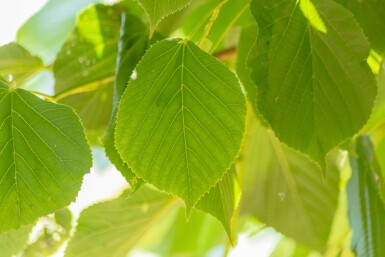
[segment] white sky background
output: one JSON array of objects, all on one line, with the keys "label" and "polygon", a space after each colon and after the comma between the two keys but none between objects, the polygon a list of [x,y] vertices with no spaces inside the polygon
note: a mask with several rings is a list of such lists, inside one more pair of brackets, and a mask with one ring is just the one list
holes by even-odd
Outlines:
[{"label": "white sky background", "polygon": [[[70,208],[74,213],[76,217],[82,209],[91,204],[103,199],[107,199],[117,194],[127,184],[122,176],[110,165],[105,172],[100,172],[93,168],[90,174],[87,174],[84,179],[84,183],[81,191],[75,203],[71,204]],[[24,22],[45,4],[48,0],[0,0],[0,46],[10,42],[15,41],[17,30]],[[237,247],[230,252],[230,257],[250,257],[255,256],[264,257],[268,257],[281,236],[271,230],[269,230],[249,239],[244,235],[240,235]],[[143,257],[148,255],[138,253],[133,256],[138,256]],[[63,255],[62,252],[54,256],[59,257]],[[107,0],[106,2],[111,2],[111,0]]]}]

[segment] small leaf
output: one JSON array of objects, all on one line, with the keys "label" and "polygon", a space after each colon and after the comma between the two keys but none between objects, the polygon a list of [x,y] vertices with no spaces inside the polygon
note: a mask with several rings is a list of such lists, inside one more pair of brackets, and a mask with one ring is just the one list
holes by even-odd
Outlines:
[{"label": "small leaf", "polygon": [[289,237],[295,239],[298,243],[303,244],[320,251],[324,250],[329,236],[337,205],[339,189],[339,171],[336,164],[338,160],[333,154],[329,158],[326,182],[322,177],[321,171],[317,165],[307,157],[281,144],[271,131],[261,126],[254,117],[248,124],[249,129],[244,152],[244,174],[242,192],[241,213],[245,215],[251,215]]},{"label": "small leaf", "polygon": [[3,233],[0,234],[0,252],[2,257],[11,257],[16,255],[19,253],[26,247],[28,238],[30,233],[32,229],[32,225],[26,225],[28,226],[24,226],[17,230],[13,230]]},{"label": "small leaf", "polygon": [[306,154],[321,164],[325,164],[325,155],[335,147],[356,134],[368,120],[372,110],[376,93],[376,84],[372,73],[366,61],[370,48],[365,36],[351,14],[340,5],[330,0],[288,0],[278,3],[268,0],[253,0],[251,7],[254,16],[260,28],[258,40],[249,60],[250,66],[253,70],[252,77],[258,88],[258,109],[271,126],[278,138],[290,146]]},{"label": "small leaf", "polygon": [[120,17],[121,12],[119,6],[107,6],[99,4],[90,7],[82,12],[79,16],[76,27],[74,32],[62,47],[54,64],[55,88],[56,97],[59,102],[71,106],[76,110],[84,125],[87,131],[102,134],[106,127],[110,118],[112,105],[113,88],[115,77],[116,61],[118,49],[119,33],[121,20]]},{"label": "small leaf", "polygon": [[192,43],[178,39],[160,41],[150,48],[136,68],[137,78],[130,81],[128,87],[121,100],[119,107],[116,130],[116,146],[122,158],[131,168],[136,175],[159,188],[177,195],[184,199],[189,212],[199,199],[203,195],[222,178],[238,154],[244,130],[245,116],[245,100],[238,81],[234,74],[214,57],[204,52]]},{"label": "small leaf", "polygon": [[82,182],[83,175],[90,170],[92,162],[91,153],[85,137],[82,125],[72,109],[68,107],[44,101],[26,91],[19,89],[11,88],[6,84],[0,81],[0,213],[0,232],[18,228],[22,225],[33,223],[39,217],[53,212],[66,206],[75,199]]},{"label": "small leaf", "polygon": [[384,203],[381,199],[376,179],[376,175],[372,164],[375,157],[373,151],[373,147],[368,136],[362,136],[356,139],[356,151],[359,156],[349,156],[352,171],[352,175],[347,185],[348,201],[348,211],[350,223],[353,231],[351,246],[356,255],[362,257],[368,257],[385,256],[385,247],[384,243],[385,239],[385,207]]},{"label": "small leaf", "polygon": [[0,47],[0,75],[8,79],[8,82],[15,82],[18,87],[26,80],[36,73],[38,71],[43,68],[43,64],[41,60],[37,57],[32,56],[26,49],[16,43],[10,43]]},{"label": "small leaf", "polygon": [[221,222],[225,229],[228,235],[230,240],[233,241],[232,233],[234,220],[233,220],[235,212],[241,197],[241,193],[235,166],[233,164],[225,175],[207,194],[202,197],[195,207],[197,209],[210,214],[215,217]]},{"label": "small leaf", "polygon": [[24,23],[17,33],[17,42],[28,49],[32,53],[42,58],[45,63],[52,63],[64,42],[75,26],[76,17],[78,12],[89,4],[98,2],[100,0],[75,0],[69,1],[49,0],[43,7]]},{"label": "small leaf", "polygon": [[145,27],[139,19],[128,13],[123,13],[121,32],[119,43],[119,48],[117,58],[117,65],[114,88],[113,109],[113,114],[108,126],[104,139],[104,145],[106,153],[109,159],[123,175],[130,184],[131,188],[135,189],[142,185],[143,181],[137,177],[131,170],[126,163],[124,163],[115,147],[115,127],[116,123],[117,107],[120,99],[127,86],[129,80],[136,65],[142,57],[149,44],[148,39],[148,35]]},{"label": "small leaf", "polygon": [[169,209],[174,205],[175,200],[164,194],[146,187],[142,187],[136,192],[128,195],[124,193],[120,198],[102,203],[97,204],[88,208],[81,213],[75,234],[70,241],[64,257],[103,257],[107,256],[122,257],[126,257],[131,249],[136,245],[138,241],[153,224],[160,222]]},{"label": "small leaf", "polygon": [[138,2],[146,12],[150,20],[151,28],[151,32],[153,32],[161,20],[167,16],[184,8],[190,4],[192,0],[137,0]]}]

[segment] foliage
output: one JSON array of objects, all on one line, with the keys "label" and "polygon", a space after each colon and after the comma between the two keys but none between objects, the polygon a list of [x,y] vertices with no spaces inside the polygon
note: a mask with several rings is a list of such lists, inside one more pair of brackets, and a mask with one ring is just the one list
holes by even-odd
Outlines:
[{"label": "foliage", "polygon": [[[227,256],[237,244],[237,235],[253,237],[271,226],[281,238],[270,256],[342,256],[385,257],[384,183],[385,125],[385,65],[382,61],[385,48],[385,4],[381,1],[331,0],[155,0],[123,0],[107,5],[95,0],[68,1],[51,0],[19,29],[16,41],[0,47],[0,256],[50,256],[60,249],[65,249],[65,256],[126,256],[140,250],[164,256]],[[89,172],[93,163],[90,148],[103,147],[111,163],[130,184],[119,197],[95,204],[83,210],[75,223],[67,206],[76,200],[84,175]],[[40,76],[44,72],[54,76],[54,82],[46,85]]]}]

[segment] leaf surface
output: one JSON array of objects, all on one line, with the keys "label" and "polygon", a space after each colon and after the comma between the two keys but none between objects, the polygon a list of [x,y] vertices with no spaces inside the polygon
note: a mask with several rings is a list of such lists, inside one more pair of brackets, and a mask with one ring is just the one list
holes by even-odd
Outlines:
[{"label": "leaf surface", "polygon": [[258,40],[249,60],[250,66],[253,70],[252,77],[258,88],[258,103],[259,111],[269,123],[280,140],[292,147],[306,154],[321,164],[325,164],[325,155],[335,147],[358,132],[361,127],[367,122],[372,110],[376,93],[376,82],[366,61],[370,48],[365,36],[350,12],[335,2],[328,0],[287,0],[278,2],[267,0],[254,0],[251,6],[252,12],[260,28]]},{"label": "leaf surface", "polygon": [[348,209],[349,219],[353,232],[352,237],[351,246],[356,255],[362,257],[366,257],[385,256],[385,247],[384,243],[385,239],[385,206],[380,196],[379,190],[376,179],[376,175],[373,167],[375,160],[372,144],[368,136],[362,136],[357,139],[355,147],[357,156],[349,156],[352,171],[352,175],[347,185],[348,201]]},{"label": "leaf surface", "polygon": [[2,257],[10,257],[14,256],[23,250],[24,247],[26,247],[28,238],[30,233],[32,229],[32,225],[27,225],[29,226],[24,226],[17,230],[13,230],[3,233],[0,234],[0,252]]},{"label": "leaf surface", "polygon": [[24,81],[41,69],[43,68],[43,64],[41,60],[37,57],[32,56],[26,49],[16,43],[10,43],[0,47],[0,75],[8,79],[8,82],[14,82],[18,87]]},{"label": "leaf surface", "polygon": [[58,101],[74,108],[77,112],[87,130],[99,134],[103,132],[107,125],[111,115],[112,107],[113,88],[115,77],[116,61],[118,49],[118,43],[120,35],[121,13],[119,6],[108,6],[99,4],[90,7],[82,12],[79,16],[74,33],[70,37],[62,47],[54,64],[55,86],[55,92]]},{"label": "leaf surface", "polygon": [[0,210],[0,232],[18,228],[22,225],[33,223],[39,217],[53,212],[66,206],[74,200],[80,188],[83,176],[91,168],[92,160],[91,153],[81,123],[72,109],[66,106],[47,102],[40,99],[25,90],[11,88],[6,84],[0,81]]},{"label": "leaf surface", "polygon": [[233,219],[241,196],[240,186],[238,180],[235,166],[232,165],[225,175],[207,194],[202,197],[195,207],[199,210],[210,214],[215,217],[221,222],[225,229],[230,239],[233,240],[232,236],[233,234],[232,232],[234,223]]},{"label": "leaf surface", "polygon": [[336,166],[336,160],[329,160],[326,180],[322,178],[322,173],[318,166],[307,157],[281,144],[271,130],[266,129],[253,118],[249,124],[249,134],[246,141],[244,156],[244,174],[242,192],[241,213],[251,215],[289,237],[295,239],[298,243],[303,244],[320,251],[324,250],[328,239],[337,206],[339,187],[339,171]]},{"label": "leaf surface", "polygon": [[130,81],[128,87],[121,100],[119,107],[116,130],[116,146],[122,158],[131,168],[135,174],[159,188],[183,198],[189,211],[205,193],[221,179],[237,155],[239,150],[244,130],[245,116],[245,100],[238,81],[234,74],[225,66],[212,56],[204,52],[192,43],[177,39],[160,41],[150,48],[136,68],[137,78]]},{"label": "leaf surface", "polygon": [[137,0],[138,2],[146,12],[150,20],[151,27],[151,31],[153,32],[157,26],[160,21],[167,16],[180,10],[184,8],[190,4],[192,0]]},{"label": "leaf surface", "polygon": [[97,204],[88,208],[81,213],[75,234],[71,240],[65,253],[65,257],[103,257],[107,256],[112,257],[126,257],[129,251],[136,245],[138,241],[151,226],[159,222],[173,204],[174,200],[170,197],[164,194],[146,187],[142,187],[137,192],[130,194],[123,194],[120,198],[102,203]]}]

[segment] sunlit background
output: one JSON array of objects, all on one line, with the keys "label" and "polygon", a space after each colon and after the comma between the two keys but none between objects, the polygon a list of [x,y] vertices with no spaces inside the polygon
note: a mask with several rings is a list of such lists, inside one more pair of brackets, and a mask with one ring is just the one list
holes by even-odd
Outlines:
[{"label": "sunlit background", "polygon": [[[126,181],[114,167],[109,162],[101,148],[95,148],[93,152],[94,154],[94,166],[91,172],[84,177],[83,185],[75,203],[71,204],[70,208],[76,218],[83,209],[91,204],[99,201],[117,196],[127,185]],[[14,0],[10,1],[0,0],[0,46],[15,40],[18,28],[31,16],[43,6],[46,4],[47,0]],[[279,234],[271,229],[266,229],[250,237],[249,233],[240,234],[238,240],[238,245],[230,251],[229,257],[247,257],[251,256],[266,257],[270,255],[278,241],[283,237]],[[158,256],[151,253],[141,252],[134,252],[128,256],[139,257],[154,257]],[[218,251],[213,251],[210,257],[219,256],[224,252],[220,250]],[[54,256],[56,257],[63,256],[64,251],[63,246]],[[47,79],[45,83],[53,83],[52,79]],[[113,1],[103,1],[107,3]]]}]

